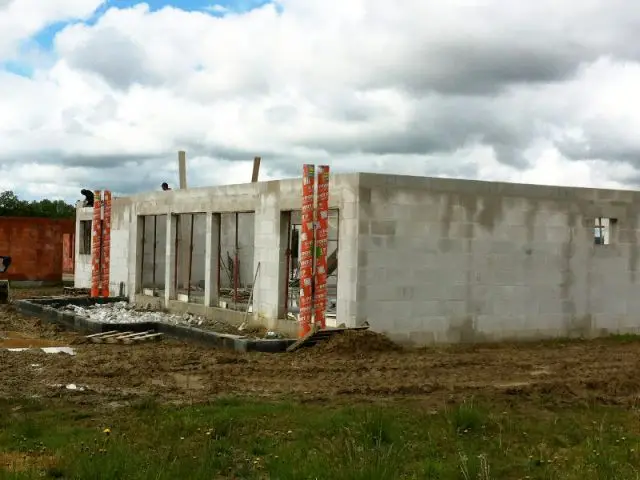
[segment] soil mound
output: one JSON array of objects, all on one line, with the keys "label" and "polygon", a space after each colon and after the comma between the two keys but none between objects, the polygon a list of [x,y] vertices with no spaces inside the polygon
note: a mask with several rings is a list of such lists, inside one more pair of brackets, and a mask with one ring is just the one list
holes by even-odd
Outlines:
[{"label": "soil mound", "polygon": [[403,350],[401,346],[395,343],[386,336],[375,332],[367,331],[348,331],[336,335],[332,338],[326,341],[320,342],[309,350],[315,354],[354,355],[369,355],[379,353],[399,352]]}]

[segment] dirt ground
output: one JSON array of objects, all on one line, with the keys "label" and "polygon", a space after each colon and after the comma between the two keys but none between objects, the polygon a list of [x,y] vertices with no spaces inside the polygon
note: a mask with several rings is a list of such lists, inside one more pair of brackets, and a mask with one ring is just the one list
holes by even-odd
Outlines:
[{"label": "dirt ground", "polygon": [[[640,341],[608,340],[456,347],[405,351],[398,348],[383,337],[371,335],[343,337],[329,344],[292,353],[272,354],[241,354],[167,340],[157,343],[131,346],[82,344],[78,335],[40,324],[37,319],[22,316],[11,306],[0,306],[0,340],[6,346],[73,345],[78,355],[48,354],[38,351],[7,351],[0,342],[0,397],[67,397],[76,402],[116,406],[151,395],[162,401],[181,403],[203,401],[219,395],[242,395],[276,397],[290,396],[308,401],[373,400],[411,398],[436,405],[473,396],[511,402],[542,398],[555,403],[584,402],[636,404],[640,394]],[[16,291],[14,295],[23,297],[57,293],[53,291]],[[81,389],[70,390],[63,386],[73,383]]]}]

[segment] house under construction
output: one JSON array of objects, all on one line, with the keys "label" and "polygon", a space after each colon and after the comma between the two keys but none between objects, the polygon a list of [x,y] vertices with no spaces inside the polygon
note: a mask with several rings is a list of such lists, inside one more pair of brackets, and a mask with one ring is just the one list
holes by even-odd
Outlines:
[{"label": "house under construction", "polygon": [[[415,344],[594,335],[640,331],[639,237],[640,192],[543,186],[361,173],[332,175],[329,186],[327,265],[327,325],[358,326],[368,321],[372,329]],[[132,302],[199,314],[239,324],[246,318],[275,330],[295,334],[298,330],[300,257],[303,187],[300,179],[146,193],[112,199],[108,267],[110,295],[125,294]],[[92,208],[77,208],[75,287],[90,288],[92,281]]]}]

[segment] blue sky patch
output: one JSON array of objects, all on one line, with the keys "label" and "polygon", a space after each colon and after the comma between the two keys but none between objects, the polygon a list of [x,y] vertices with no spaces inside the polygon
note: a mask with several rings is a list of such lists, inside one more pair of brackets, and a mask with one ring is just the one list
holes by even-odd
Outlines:
[{"label": "blue sky patch", "polygon": [[[156,11],[168,6],[172,6],[187,11],[203,11],[215,16],[223,16],[230,13],[243,13],[273,2],[269,0],[156,0],[149,0],[145,1],[133,0],[109,0],[98,9],[93,17],[84,23],[93,24],[110,8],[129,8],[144,2],[149,5],[151,11]],[[38,44],[42,49],[49,50],[52,46],[53,40],[56,34],[66,26],[68,22],[59,22],[50,25],[39,32],[31,40]]]},{"label": "blue sky patch", "polygon": [[27,63],[23,63],[18,61],[7,61],[5,62],[0,62],[0,69],[20,76],[27,77],[32,77],[34,70],[32,66]]},{"label": "blue sky patch", "polygon": [[[229,14],[247,12],[273,2],[273,0],[151,0],[144,1],[136,0],[107,0],[95,13],[91,18],[84,20],[87,25],[95,24],[109,8],[129,8],[142,3],[146,3],[152,11],[160,10],[165,7],[170,6],[187,11],[201,11],[219,17]],[[47,26],[30,38],[24,41],[21,50],[35,49],[46,54],[50,54],[52,49],[55,36],[71,22],[57,22]],[[22,76],[31,77],[34,71],[34,59],[27,54],[20,54],[18,57],[4,62],[0,61],[0,69]]]}]

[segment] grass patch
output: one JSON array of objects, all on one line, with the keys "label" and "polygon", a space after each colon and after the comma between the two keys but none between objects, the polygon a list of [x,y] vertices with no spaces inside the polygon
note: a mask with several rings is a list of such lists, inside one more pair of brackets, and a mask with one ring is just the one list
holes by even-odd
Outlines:
[{"label": "grass patch", "polygon": [[557,409],[533,406],[505,408],[482,402],[468,402],[434,411],[417,404],[332,406],[228,399],[204,405],[179,408],[161,405],[150,399],[144,399],[129,407],[111,411],[83,409],[59,402],[0,402],[0,480],[51,478],[87,480],[96,479],[222,479],[226,478],[300,480],[305,479],[479,479],[502,478],[560,479],[637,479],[640,468],[640,441],[637,412],[615,407],[580,407]]}]

